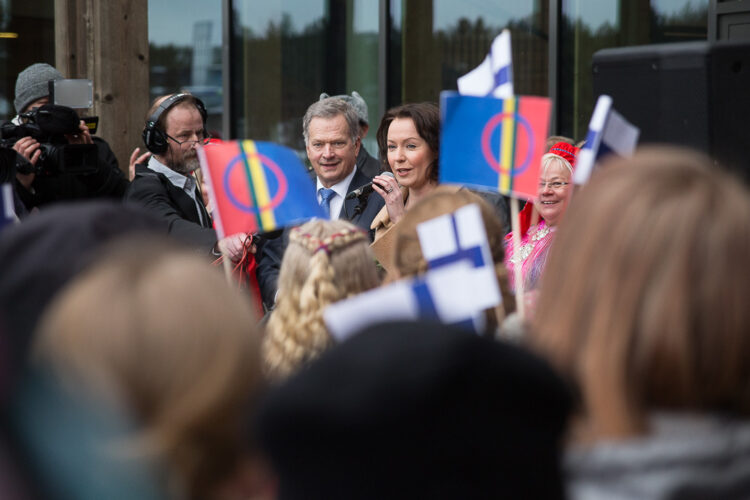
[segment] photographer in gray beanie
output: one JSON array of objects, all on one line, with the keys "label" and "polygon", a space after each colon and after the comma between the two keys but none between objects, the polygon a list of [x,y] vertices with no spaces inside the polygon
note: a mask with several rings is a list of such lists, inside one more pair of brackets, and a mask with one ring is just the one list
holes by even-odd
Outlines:
[{"label": "photographer in gray beanie", "polygon": [[[360,140],[362,144],[359,152],[356,158],[356,163],[357,169],[366,175],[371,178],[381,173],[380,162],[369,154],[365,148],[364,143],[364,139],[369,130],[368,108],[366,102],[357,91],[353,91],[351,95],[341,95],[331,96],[334,98],[343,100],[353,107],[359,120],[360,130]],[[331,97],[326,93],[321,93],[319,100]]]},{"label": "photographer in gray beanie", "polygon": [[19,157],[16,163],[15,178],[15,196],[21,203],[17,205],[18,215],[22,217],[31,210],[54,202],[95,198],[121,198],[127,188],[128,183],[110,147],[103,139],[92,136],[88,127],[72,108],[50,104],[50,82],[65,79],[59,70],[46,63],[35,63],[25,69],[18,75],[15,86],[14,106],[18,114],[10,123],[3,125],[3,139],[12,144]]},{"label": "photographer in gray beanie", "polygon": [[15,87],[15,94],[14,105],[17,113],[20,114],[28,110],[31,104],[43,98],[48,98],[49,94],[48,82],[51,80],[56,81],[64,78],[62,74],[55,68],[45,63],[35,63],[21,72],[18,76]]}]

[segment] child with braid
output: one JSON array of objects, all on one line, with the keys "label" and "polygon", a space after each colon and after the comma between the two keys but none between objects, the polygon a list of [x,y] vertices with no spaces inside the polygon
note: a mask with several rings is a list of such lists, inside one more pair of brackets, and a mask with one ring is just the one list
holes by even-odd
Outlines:
[{"label": "child with braid", "polygon": [[314,220],[291,230],[288,245],[283,258],[279,278],[279,294],[276,307],[268,322],[262,348],[264,370],[271,379],[284,378],[318,355],[334,342],[323,321],[323,310],[330,304],[376,287],[381,283],[367,235],[350,223],[342,220]]}]

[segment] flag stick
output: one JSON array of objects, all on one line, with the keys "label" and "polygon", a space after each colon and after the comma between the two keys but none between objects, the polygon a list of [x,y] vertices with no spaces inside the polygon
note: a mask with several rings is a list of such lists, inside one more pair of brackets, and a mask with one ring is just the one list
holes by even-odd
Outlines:
[{"label": "flag stick", "polygon": [[219,244],[219,249],[221,253],[222,257],[222,265],[226,279],[231,286],[232,283],[232,275],[231,260],[221,247]]},{"label": "flag stick", "polygon": [[[521,241],[519,215],[519,207],[517,198],[513,197],[510,199],[511,217],[511,225],[513,236],[513,255],[517,257],[520,256],[520,243]],[[524,296],[524,286],[522,276],[522,262],[519,262],[514,265],[514,277],[516,293],[515,292],[516,302],[516,309],[522,321],[525,319]]]}]

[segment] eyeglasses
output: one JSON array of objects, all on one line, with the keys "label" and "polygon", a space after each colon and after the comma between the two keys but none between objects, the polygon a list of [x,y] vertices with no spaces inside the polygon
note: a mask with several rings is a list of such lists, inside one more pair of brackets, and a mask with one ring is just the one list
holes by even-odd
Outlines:
[{"label": "eyeglasses", "polygon": [[[210,134],[205,131],[200,132],[195,134],[191,134],[188,136],[181,136],[182,141],[177,139],[167,134],[165,134],[167,137],[179,145],[188,144],[190,145],[195,144],[200,144],[205,145],[209,143],[211,138]],[[199,139],[189,139],[194,135]]]},{"label": "eyeglasses", "polygon": [[545,190],[548,186],[552,189],[555,190],[559,190],[566,186],[570,184],[569,182],[562,182],[556,181],[554,182],[540,182],[539,185],[539,190]]}]

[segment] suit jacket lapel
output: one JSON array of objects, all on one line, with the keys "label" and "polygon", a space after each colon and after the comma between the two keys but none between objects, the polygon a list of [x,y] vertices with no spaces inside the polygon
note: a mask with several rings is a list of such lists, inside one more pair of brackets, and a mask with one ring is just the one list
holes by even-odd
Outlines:
[{"label": "suit jacket lapel", "polygon": [[202,213],[204,224],[203,222],[204,227],[212,228],[212,219],[205,206],[202,201],[200,192],[196,193],[198,201],[198,205]]},{"label": "suit jacket lapel", "polygon": [[[186,218],[192,222],[202,225],[201,220],[196,207],[194,200],[181,189],[169,183],[168,188],[172,199]],[[206,213],[206,221],[208,217]]]},{"label": "suit jacket lapel", "polygon": [[156,176],[160,181],[166,190],[168,196],[172,202],[184,218],[203,227],[212,228],[212,220],[201,200],[199,193],[196,193],[199,203],[200,209],[206,222],[202,224],[195,201],[181,189],[177,187],[164,175],[149,169],[144,164],[136,165],[136,176]]}]

